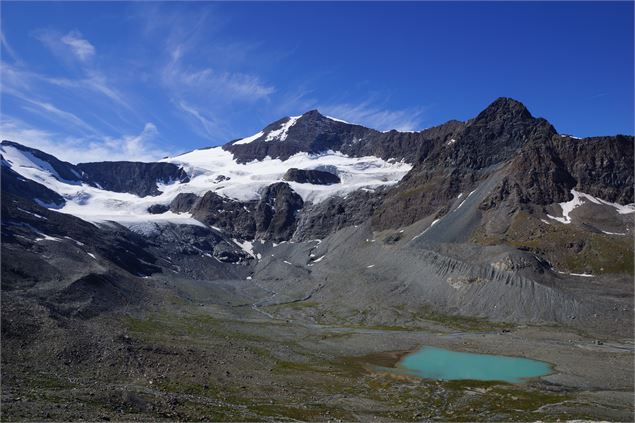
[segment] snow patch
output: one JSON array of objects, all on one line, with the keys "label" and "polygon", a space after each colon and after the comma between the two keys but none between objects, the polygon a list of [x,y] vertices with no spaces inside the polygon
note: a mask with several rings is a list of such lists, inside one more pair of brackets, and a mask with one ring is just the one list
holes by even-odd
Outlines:
[{"label": "snow patch", "polygon": [[351,123],[344,120],[329,116],[325,116],[326,118],[331,120],[334,121],[347,124],[351,124]]},{"label": "snow patch", "polygon": [[252,257],[256,258],[256,257],[253,251],[253,246],[252,242],[248,241],[240,241],[236,239],[233,239],[233,242],[238,245],[241,249],[247,253]]},{"label": "snow patch", "polygon": [[559,271],[557,271],[558,273],[572,276],[585,277],[593,277],[595,276],[591,274],[581,273],[571,273]]},{"label": "snow patch", "polygon": [[564,134],[561,134],[560,137],[565,138],[569,138],[579,140],[583,138],[581,138],[576,136]]},{"label": "snow patch", "polygon": [[264,135],[264,132],[261,131],[253,135],[239,140],[233,143],[233,145],[239,145],[248,144],[258,139]]},{"label": "snow patch", "polygon": [[628,234],[626,233],[620,233],[605,231],[601,231],[605,234],[609,235],[613,235],[624,236]]},{"label": "snow patch", "polygon": [[412,238],[413,241],[424,234],[437,223],[441,220],[439,217],[439,219],[435,219],[430,225],[430,226],[425,229],[424,231]]},{"label": "snow patch", "polygon": [[72,241],[79,246],[85,246],[85,244],[70,237],[66,236],[64,236],[64,238],[69,240]]},{"label": "snow patch", "polygon": [[10,164],[12,169],[25,178],[38,182],[45,180],[52,177],[58,182],[77,185],[80,182],[63,179],[56,171],[51,164],[37,157],[30,152],[8,145],[2,145],[0,150],[6,162]]},{"label": "snow patch", "polygon": [[18,210],[33,216],[40,219],[47,220],[47,218],[40,215],[23,209],[18,207]]},{"label": "snow patch", "polygon": [[562,217],[557,217],[546,214],[549,218],[560,222],[564,224],[570,224],[571,220],[570,213],[576,208],[588,201],[595,204],[609,206],[614,208],[618,214],[626,214],[635,213],[635,204],[624,205],[609,202],[582,192],[572,189],[571,192],[573,199],[567,202],[558,203],[562,211]]},{"label": "snow patch", "polygon": [[50,236],[46,234],[39,232],[37,233],[42,236],[40,237],[35,239],[36,242],[43,241],[52,241],[59,242],[63,241],[62,239],[55,237]]},{"label": "snow patch", "polygon": [[265,142],[268,142],[276,140],[281,141],[285,141],[288,135],[288,131],[297,121],[301,116],[293,116],[288,119],[279,129],[269,132],[265,138]]}]

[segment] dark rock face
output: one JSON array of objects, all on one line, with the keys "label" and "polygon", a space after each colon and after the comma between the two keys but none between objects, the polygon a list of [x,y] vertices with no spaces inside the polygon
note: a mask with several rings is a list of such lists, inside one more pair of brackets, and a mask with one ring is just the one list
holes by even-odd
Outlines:
[{"label": "dark rock face", "polygon": [[451,165],[479,169],[494,165],[510,159],[525,145],[532,141],[550,139],[557,131],[545,120],[541,118],[534,118],[520,102],[507,98],[499,98],[490,105],[474,119],[468,122],[463,130],[457,134],[456,142],[449,146],[454,148],[440,150],[437,159]]},{"label": "dark rock face", "polygon": [[255,160],[261,160],[268,156],[285,160],[294,154],[301,152],[314,154],[323,153],[329,150],[339,151],[353,157],[375,156],[384,159],[404,160],[413,163],[426,156],[434,145],[431,140],[444,140],[464,127],[464,123],[457,121],[450,121],[445,124],[418,132],[402,132],[394,131],[382,132],[356,125],[333,120],[322,115],[316,110],[304,114],[288,130],[285,140],[274,139],[267,141],[267,136],[273,131],[279,130],[290,118],[285,118],[273,123],[265,128],[261,137],[247,144],[236,144],[236,140],[224,145],[223,148],[233,153],[236,160],[242,164]]},{"label": "dark rock face", "polygon": [[[192,196],[184,193],[183,197],[179,196],[174,200],[171,210],[181,212],[187,211],[191,212],[193,218],[211,226],[217,227],[231,236],[246,239],[254,239],[256,231],[255,219],[253,218],[254,203],[245,203],[219,196],[219,195],[212,191],[208,191],[206,194],[192,202]],[[190,209],[186,209],[188,204],[192,204]]]},{"label": "dark rock face", "polygon": [[386,160],[390,159],[403,160],[414,164],[426,158],[437,144],[452,139],[454,134],[464,129],[465,123],[453,120],[441,125],[423,130],[419,132],[399,132],[394,130],[383,133],[378,131],[368,135],[362,142],[350,143],[341,146],[341,151],[346,154],[354,157],[373,156],[380,157]]},{"label": "dark rock face", "polygon": [[266,140],[272,132],[281,129],[291,118],[285,118],[275,122],[263,129],[263,136],[247,144],[237,144],[233,142],[226,144],[223,148],[233,153],[236,160],[242,164],[254,160],[261,160],[268,156],[285,160],[298,152],[319,153],[329,150],[340,150],[341,144],[353,143],[376,131],[357,125],[353,125],[328,119],[320,114],[316,109],[303,115],[288,129],[285,140],[278,139]]},{"label": "dark rock face", "polygon": [[218,228],[235,238],[250,239],[258,238],[279,241],[288,240],[295,230],[298,212],[304,206],[302,198],[285,183],[278,183],[268,186],[262,193],[259,201],[242,202],[220,196],[211,190],[201,197],[191,194],[179,194],[170,205],[170,210],[178,213],[183,212],[190,212],[194,218],[205,224]]},{"label": "dark rock face", "polygon": [[[224,234],[207,227],[195,225],[162,224],[155,226],[151,232],[145,235],[150,241],[153,246],[149,250],[162,259],[162,264],[169,269],[193,277],[201,278],[222,277],[227,276],[227,272],[222,270],[219,262],[226,263],[245,264],[252,258]],[[241,270],[233,267],[229,269],[230,274]]]},{"label": "dark rock face", "polygon": [[339,177],[333,173],[317,170],[309,170],[292,168],[287,171],[283,177],[284,181],[289,181],[301,183],[306,183],[318,185],[327,185],[336,184],[341,182]]},{"label": "dark rock face", "polygon": [[190,193],[179,193],[171,203],[169,209],[173,212],[178,213],[187,212],[191,210],[196,202],[199,198],[196,194]]},{"label": "dark rock face", "polygon": [[575,189],[609,201],[624,204],[634,203],[634,167],[633,162],[635,141],[633,136],[618,135],[613,137],[596,137],[581,139],[576,139],[565,137],[554,137],[553,141],[555,149],[567,171],[577,183]]},{"label": "dark rock face", "polygon": [[[147,239],[118,225],[98,227],[72,215],[56,212],[40,206],[31,201],[2,191],[2,243],[22,243],[45,235],[59,239],[55,254],[65,259],[72,256],[72,252],[64,248],[69,246],[75,251],[79,246],[87,252],[91,252],[106,260],[120,272],[123,271],[135,276],[144,276],[159,272],[160,268],[155,265],[157,259],[147,251],[149,244]],[[89,260],[93,260],[83,251],[81,256]],[[40,272],[35,267],[33,272]],[[21,268],[31,268],[27,265]]]},{"label": "dark rock face", "polygon": [[565,201],[571,197],[570,191],[576,184],[575,179],[568,173],[564,164],[558,155],[553,146],[547,139],[527,146],[520,151],[517,157],[512,160],[504,171],[506,175],[489,197],[481,205],[481,209],[489,209],[507,201],[513,207],[530,203],[543,205]]},{"label": "dark rock face", "polygon": [[525,204],[545,205],[567,201],[572,198],[571,188],[617,203],[628,204],[633,202],[634,189],[633,172],[633,137],[621,136],[578,139],[556,135],[550,139],[532,143],[523,148],[511,162],[505,171],[506,175],[497,190],[483,203],[482,208],[487,209],[505,201],[514,206]]},{"label": "dark rock face", "polygon": [[260,238],[273,240],[277,242],[290,239],[296,227],[297,216],[304,204],[302,198],[290,188],[289,184],[283,183],[269,185],[261,195],[261,199],[256,208],[255,213],[256,229]]},{"label": "dark rock face", "polygon": [[374,191],[358,190],[345,197],[332,197],[320,203],[306,207],[301,212],[295,233],[293,235],[293,241],[304,241],[314,239],[321,239],[343,228],[363,223],[369,219],[381,204],[385,195],[385,190],[378,189]]},{"label": "dark rock face", "polygon": [[43,203],[57,207],[63,206],[65,202],[64,198],[55,192],[36,182],[23,178],[5,164],[4,159],[0,158],[1,180],[1,189],[3,200],[9,196],[16,196],[34,202],[39,201]]},{"label": "dark rock face", "polygon": [[499,98],[475,118],[464,125],[454,124],[446,128],[437,128],[428,134],[439,136],[430,142],[432,147],[427,155],[421,157],[410,172],[388,193],[385,203],[378,209],[373,218],[374,225],[380,228],[398,227],[411,224],[425,216],[444,213],[451,202],[461,193],[468,192],[493,171],[518,154],[522,147],[528,144],[549,140],[557,132],[545,119],[534,118],[522,104],[514,100],[506,98]]},{"label": "dark rock face", "polygon": [[131,162],[123,161],[119,162],[80,163],[76,167],[83,171],[86,176],[86,180],[97,186],[107,190],[118,192],[127,192],[143,197],[150,195],[156,195],[160,194],[156,183],[188,182],[189,178],[183,169],[171,163],[153,163]]},{"label": "dark rock face", "polygon": [[247,258],[244,252],[238,252],[235,247],[231,247],[228,243],[219,243],[214,246],[213,251],[213,256],[222,262],[227,263],[236,263]]},{"label": "dark rock face", "polygon": [[161,214],[166,212],[170,210],[169,206],[162,204],[154,204],[147,208],[148,213],[153,214]]}]

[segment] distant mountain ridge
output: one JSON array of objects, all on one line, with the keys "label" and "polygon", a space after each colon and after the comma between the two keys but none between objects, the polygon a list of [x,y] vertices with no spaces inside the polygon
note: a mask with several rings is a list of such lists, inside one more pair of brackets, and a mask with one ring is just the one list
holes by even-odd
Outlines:
[{"label": "distant mountain ridge", "polygon": [[419,132],[377,131],[324,116],[315,111],[274,122],[253,136],[232,141],[220,147],[199,149],[154,163],[123,162],[69,164],[41,151],[4,140],[0,145],[2,178],[2,294],[20,305],[26,298],[54,319],[78,321],[134,307],[144,313],[178,300],[198,308],[202,298],[179,291],[184,284],[212,293],[209,298],[232,313],[238,310],[267,320],[280,311],[268,305],[314,302],[307,315],[330,324],[411,325],[422,308],[445,314],[456,314],[498,321],[564,325],[598,333],[632,334],[632,278],[634,271],[633,137],[623,135],[582,139],[560,135],[547,120],[534,117],[522,103],[501,97],[467,122],[452,121]]},{"label": "distant mountain ridge", "polygon": [[[472,189],[493,172],[501,171],[505,174],[483,208],[505,201],[543,205],[561,202],[571,198],[570,192],[573,188],[622,204],[633,203],[633,138],[628,136],[600,137],[581,139],[558,135],[554,127],[543,118],[534,118],[523,104],[513,99],[503,97],[496,100],[474,118],[465,122],[453,121],[418,132],[378,131],[324,116],[315,109],[299,116],[280,119],[253,136],[228,142],[221,148],[231,153],[237,164],[253,163],[271,158],[285,161],[297,154],[321,155],[328,151],[337,151],[349,157],[376,157],[383,160],[408,162],[414,166],[399,183],[385,193],[386,201],[373,214],[373,223],[382,229],[411,224],[430,213],[442,213],[452,199],[464,191]],[[59,180],[74,184],[84,183],[109,191],[135,194],[142,197],[160,195],[157,184],[188,183],[190,178],[183,166],[166,160],[159,163],[109,162],[70,164],[43,152],[9,141],[2,141],[3,148],[15,148],[45,163]],[[304,175],[316,175],[324,170],[290,168],[280,180],[319,184],[318,179],[309,182]],[[339,181],[338,170],[334,168],[329,171],[335,177],[331,180],[325,172],[329,184]],[[227,176],[220,175],[224,186],[233,184]]]},{"label": "distant mountain ridge", "polygon": [[[499,237],[500,228],[509,228],[523,212],[546,219],[560,213],[558,204],[573,201],[575,190],[617,205],[633,204],[633,136],[620,136],[579,139],[560,135],[546,119],[534,117],[522,103],[509,98],[498,98],[474,118],[465,122],[453,121],[418,132],[378,131],[322,115],[316,110],[273,122],[255,135],[229,142],[221,147],[197,150],[154,163],[108,162],[70,164],[38,150],[3,140],[3,195],[10,195],[97,222],[112,220],[129,226],[136,222],[192,222],[192,218],[235,239],[272,241],[303,240],[326,236],[349,226],[369,222],[374,230],[390,230],[457,217],[457,211],[469,196],[470,214],[453,227],[462,229],[452,236],[432,237],[437,228],[417,241],[435,238],[436,242],[465,242],[478,233],[480,237]],[[117,193],[138,195],[138,200]]]}]

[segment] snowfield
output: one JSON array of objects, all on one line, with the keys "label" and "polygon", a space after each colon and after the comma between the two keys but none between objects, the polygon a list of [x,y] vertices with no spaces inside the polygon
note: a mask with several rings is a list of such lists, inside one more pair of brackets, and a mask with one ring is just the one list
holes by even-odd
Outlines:
[{"label": "snowfield", "polygon": [[[301,184],[294,182],[286,182],[308,203],[319,203],[332,196],[345,196],[356,190],[372,190],[378,187],[396,184],[411,170],[412,165],[403,161],[387,160],[372,156],[360,157],[350,157],[340,152],[328,151],[320,154],[298,153],[285,160],[267,158],[242,164],[234,160],[233,154],[219,147],[195,150],[178,156],[166,158],[160,161],[175,164],[183,168],[191,180],[185,183],[158,184],[161,195],[142,197],[132,194],[109,191],[83,183],[78,173],[77,180],[62,179],[49,163],[36,157],[31,153],[9,145],[3,145],[0,150],[5,160],[4,165],[8,165],[21,176],[39,183],[62,196],[67,201],[62,208],[35,200],[42,205],[80,218],[93,223],[105,223],[114,221],[141,233],[153,232],[162,223],[172,223],[205,226],[186,213],[175,213],[149,214],[147,208],[156,204],[169,205],[179,193],[193,193],[200,196],[211,190],[222,196],[240,201],[258,200],[263,189],[274,183],[283,181],[284,174],[290,168],[323,170],[337,174],[342,182],[330,185]],[[559,204],[562,211],[562,217],[547,215],[549,219],[566,224],[571,223],[570,212],[586,203],[605,206],[620,214],[635,213],[635,205],[622,205],[606,201],[572,189],[573,200]],[[278,128],[266,134],[267,141],[285,141],[288,129],[294,125],[298,117],[291,117]],[[236,142],[245,144],[265,135],[261,132]],[[424,231],[412,239],[416,239],[437,223],[438,218]],[[454,211],[460,208],[473,193],[469,193]],[[250,246],[238,244],[251,255]]]},{"label": "snowfield", "polygon": [[[107,191],[81,182],[62,179],[49,164],[27,152],[11,146],[1,146],[2,155],[14,171],[24,178],[40,183],[65,198],[66,204],[57,211],[74,215],[92,223],[114,221],[142,232],[150,230],[152,225],[144,227],[143,223],[173,223],[203,225],[186,213],[178,214],[170,212],[159,214],[151,214],[146,211],[148,207],[155,204],[169,205],[179,193],[194,193],[200,196],[211,190],[222,196],[241,201],[257,200],[261,190],[271,184],[282,181],[282,177],[290,168],[327,170],[338,174],[341,180],[340,184],[326,185],[301,184],[294,182],[287,182],[306,202],[318,203],[334,195],[345,196],[349,193],[362,188],[371,190],[380,186],[395,184],[413,167],[405,162],[388,161],[372,156],[358,158],[350,157],[339,152],[330,151],[317,155],[299,153],[284,161],[270,158],[243,164],[237,163],[231,153],[219,147],[197,150],[181,155],[160,160],[182,166],[191,179],[188,183],[158,184],[161,195],[142,197],[132,194]],[[295,121],[291,117],[274,136],[283,141],[288,129]],[[45,206],[55,208],[54,204]]]},{"label": "snowfield", "polygon": [[[201,194],[209,190],[215,191],[220,195],[242,201],[259,199],[259,192],[268,185],[280,181],[289,168],[327,170],[338,174],[341,180],[340,184],[326,185],[301,184],[294,182],[288,182],[292,189],[300,195],[305,202],[318,203],[333,195],[344,195],[361,188],[374,188],[384,185],[396,184],[413,166],[404,162],[388,161],[372,156],[358,158],[350,157],[339,152],[330,151],[317,155],[306,153],[298,153],[285,160],[266,158],[261,161],[254,161],[244,164],[237,163],[230,152],[219,147],[197,150],[178,156],[161,160],[182,166],[192,180],[185,184],[158,187],[166,194],[177,188],[180,192],[192,192]],[[221,176],[229,179],[218,182]]]}]

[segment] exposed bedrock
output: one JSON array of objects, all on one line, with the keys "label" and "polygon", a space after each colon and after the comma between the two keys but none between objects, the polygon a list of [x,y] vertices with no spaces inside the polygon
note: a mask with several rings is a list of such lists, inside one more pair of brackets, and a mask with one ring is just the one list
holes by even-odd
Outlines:
[{"label": "exposed bedrock", "polygon": [[255,217],[257,236],[263,239],[267,239],[278,242],[290,239],[296,227],[297,221],[297,217],[304,204],[302,199],[298,194],[293,191],[287,183],[276,183],[267,187],[261,195],[261,199],[257,205],[254,213]]},{"label": "exposed bedrock", "polygon": [[80,163],[76,166],[85,174],[86,180],[95,185],[111,191],[132,193],[141,197],[160,194],[157,183],[166,184],[176,182],[188,182],[189,178],[183,169],[171,163],[149,163],[120,161],[115,162]]},{"label": "exposed bedrock", "polygon": [[634,202],[634,163],[633,159],[635,142],[633,136],[618,135],[610,137],[597,137],[578,139],[567,137],[554,137],[554,145],[567,170],[577,183],[575,189],[612,202],[623,204],[629,204]]},{"label": "exposed bedrock", "polygon": [[[1,190],[4,196],[15,196],[31,202],[38,202],[49,205],[51,207],[60,207],[64,205],[65,201],[63,197],[57,193],[38,183],[28,179],[23,178],[9,167],[2,163],[0,166],[1,176],[0,174]],[[4,163],[4,159],[0,159]]]},{"label": "exposed bedrock", "polygon": [[[413,163],[426,156],[435,144],[433,140],[444,140],[462,128],[464,124],[458,121],[450,121],[444,124],[418,132],[402,132],[394,131],[382,132],[361,126],[332,119],[320,114],[316,109],[301,115],[285,132],[283,128],[291,122],[291,118],[285,118],[275,122],[264,128],[260,136],[247,143],[240,143],[238,139],[226,144],[222,148],[233,153],[236,160],[242,164],[254,160],[261,160],[268,156],[285,160],[297,153],[306,152],[311,154],[322,153],[329,150],[338,151],[353,157],[375,156],[384,159],[404,160]],[[282,139],[282,142],[272,142]]]},{"label": "exposed bedrock", "polygon": [[314,239],[321,239],[343,228],[364,223],[371,217],[384,198],[386,190],[379,188],[375,190],[357,190],[344,197],[332,197],[320,203],[306,206],[300,214],[296,230],[292,237],[293,241],[302,241]]},{"label": "exposed bedrock", "polygon": [[253,239],[256,232],[255,220],[253,216],[253,212],[255,208],[254,202],[244,203],[221,196],[212,191],[209,191],[200,198],[193,194],[179,194],[171,204],[171,210],[179,212],[190,212],[194,218],[205,224],[216,227],[232,236],[247,239]]},{"label": "exposed bedrock", "polygon": [[265,239],[278,242],[290,239],[296,228],[299,213],[304,204],[302,199],[287,183],[281,182],[270,185],[263,190],[258,201],[243,202],[223,197],[212,191],[209,191],[201,197],[191,194],[179,194],[170,205],[170,210],[177,213],[190,212],[194,218],[201,222],[221,230],[234,237],[244,239]]},{"label": "exposed bedrock", "polygon": [[303,184],[307,183],[317,185],[328,185],[340,183],[340,179],[336,174],[329,172],[318,170],[305,169],[289,168],[283,177],[283,180],[292,182],[303,183]]}]

